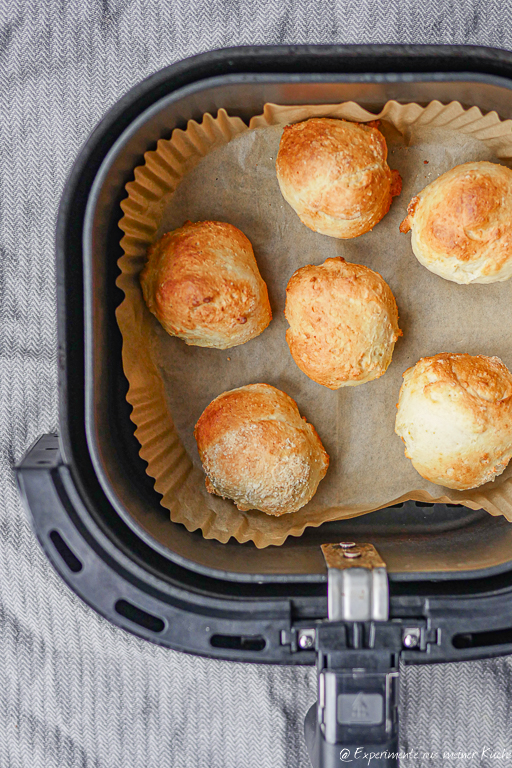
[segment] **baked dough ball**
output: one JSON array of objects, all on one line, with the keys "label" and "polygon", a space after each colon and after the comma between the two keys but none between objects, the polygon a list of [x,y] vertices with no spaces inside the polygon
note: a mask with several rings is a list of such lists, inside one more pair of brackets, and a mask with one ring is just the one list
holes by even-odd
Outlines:
[{"label": "baked dough ball", "polygon": [[398,309],[391,289],[379,274],[364,266],[345,262],[342,257],[328,259],[320,266],[309,265],[299,269],[292,275],[286,290],[285,316],[290,326],[285,335],[293,358],[300,369],[312,380],[331,389],[365,383],[383,375],[390,363],[395,342],[402,333],[398,327]]},{"label": "baked dough ball", "polygon": [[242,344],[259,335],[269,324],[272,318],[266,285],[260,275],[250,241],[241,231],[231,224],[212,221],[187,222],[180,228],[164,235],[148,250],[148,260],[140,278],[144,297],[148,307],[169,334],[180,338],[190,345],[225,349]]},{"label": "baked dough ball", "polygon": [[432,272],[446,279],[460,284],[479,283],[490,283],[509,279],[512,275],[512,171],[505,166],[488,162],[472,162],[457,166],[435,180],[414,197],[408,207],[408,215],[399,227],[401,232],[412,230],[412,249],[419,262]]},{"label": "baked dough ball", "polygon": [[459,490],[474,488],[494,479],[504,471],[512,455],[512,375],[499,358],[464,354],[439,354],[433,357],[424,358],[404,373],[399,399],[395,430],[405,444],[405,453],[421,476],[433,483]]},{"label": "baked dough ball", "polygon": [[400,193],[402,184],[399,172],[390,170],[387,164],[387,146],[383,134],[371,124],[362,124],[327,118],[313,118],[303,122],[285,126],[280,143],[276,166],[278,182],[283,196],[306,226],[316,232],[338,238],[353,238],[371,230],[389,210],[393,196]]},{"label": "baked dough ball", "polygon": [[283,392],[269,385],[260,383],[246,386],[223,393],[209,404],[196,424],[195,435],[202,464],[207,476],[206,487],[209,492],[232,500],[241,511],[255,509],[277,516],[297,511],[311,500],[327,471],[329,459],[313,426],[301,417],[295,401]]}]

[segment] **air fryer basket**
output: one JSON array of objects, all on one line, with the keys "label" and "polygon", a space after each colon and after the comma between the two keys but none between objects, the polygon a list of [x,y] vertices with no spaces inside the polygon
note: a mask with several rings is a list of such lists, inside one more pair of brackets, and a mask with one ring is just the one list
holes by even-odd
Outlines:
[{"label": "air fryer basket", "polygon": [[347,521],[327,523],[279,546],[258,550],[252,544],[218,543],[170,522],[140,458],[126,398],[127,384],[121,364],[121,340],[114,313],[122,297],[115,285],[120,247],[120,203],[135,168],[160,137],[168,138],[174,128],[222,107],[246,120],[261,111],[264,103],[321,103],[353,100],[373,111],[391,98],[402,102],[457,101],[512,117],[512,56],[504,52],[478,48],[373,46],[242,48],[204,54],[162,70],[131,90],[106,116],[89,139],[73,169],[62,200],[57,233],[57,266],[59,311],[60,437],[43,436],[19,466],[18,479],[37,534],[51,561],[74,590],[105,616],[142,636],[175,648],[218,657],[288,663],[314,663],[314,650],[297,646],[295,632],[327,617],[326,570],[319,544],[349,539],[372,542],[388,564],[391,618],[420,617],[436,627],[438,641],[419,651],[404,651],[404,659],[414,662],[473,657],[511,651],[512,617],[507,595],[512,583],[512,526],[503,518],[457,506],[408,503]]},{"label": "air fryer basket", "polygon": [[[306,716],[305,737],[315,767],[338,766],[342,758],[361,766],[357,744],[382,755],[371,763],[383,767],[397,764],[397,682],[399,659],[409,663],[470,659],[512,653],[512,526],[503,518],[457,506],[407,503],[347,521],[327,523],[275,547],[259,550],[251,544],[219,544],[170,521],[139,456],[121,361],[121,339],[114,313],[123,297],[115,285],[121,233],[118,227],[126,185],[146,151],[187,121],[222,107],[245,120],[262,111],[265,101],[285,104],[353,101],[376,111],[388,100],[423,102],[455,100],[512,118],[512,54],[482,48],[373,46],[236,48],[204,54],[164,69],[130,91],[104,118],[89,139],[72,170],[61,203],[57,231],[60,397],[60,435],[42,435],[17,468],[19,485],[38,539],[56,569],[76,593],[111,621],[151,641],[180,650],[226,659],[295,664],[318,664],[319,701]],[[388,567],[347,569],[342,559],[327,569],[320,545],[349,540],[372,543]],[[329,550],[336,561],[340,545]]]},{"label": "air fryer basket", "polygon": [[[133,169],[145,152],[191,117],[199,121],[205,111],[215,114],[220,107],[246,120],[262,112],[264,103],[321,103],[353,100],[377,112],[388,99],[428,102],[435,98],[449,101],[457,99],[491,108],[504,107],[503,85],[472,81],[466,77],[413,75],[384,75],[369,81],[369,76],[297,73],[246,73],[207,78],[165,96],[140,115],[117,141],[105,159],[93,185],[85,217],[83,238],[86,306],[86,410],[88,443],[97,476],[115,509],[135,531],[167,557],[170,551],[189,559],[191,567],[231,570],[241,579],[251,574],[269,575],[302,574],[317,576],[325,571],[319,548],[321,542],[368,535],[381,551],[392,573],[474,571],[508,562],[512,530],[504,519],[492,519],[486,512],[442,505],[421,508],[414,504],[317,529],[307,529],[300,540],[289,538],[282,548],[272,547],[262,553],[251,546],[243,549],[235,542],[226,546],[188,534],[182,527],[169,523],[168,514],[158,508],[154,493],[142,493],[128,481],[123,455],[124,441],[111,429],[102,428],[110,421],[113,405],[109,380],[121,380],[118,353],[114,364],[111,346],[104,341],[115,322],[112,263],[119,250],[119,199],[124,196],[124,185],[133,175]],[[137,477],[143,469],[138,461]],[[114,397],[122,398],[117,387]]]}]

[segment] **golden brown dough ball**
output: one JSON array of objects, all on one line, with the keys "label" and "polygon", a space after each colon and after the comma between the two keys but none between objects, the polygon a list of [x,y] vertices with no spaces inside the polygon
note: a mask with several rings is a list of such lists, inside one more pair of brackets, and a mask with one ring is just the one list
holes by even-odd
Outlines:
[{"label": "golden brown dough ball", "polygon": [[299,269],[292,276],[287,286],[285,315],[290,326],[285,335],[293,358],[300,369],[312,380],[331,389],[361,384],[377,378],[384,374],[391,361],[394,345],[401,332],[398,326],[398,309],[390,288],[379,274],[364,266],[350,263],[340,257],[327,259],[321,266],[309,265]]},{"label": "golden brown dough ball", "polygon": [[504,471],[512,455],[512,374],[499,358],[446,353],[422,359],[404,373],[399,399],[395,430],[405,444],[405,453],[421,476],[433,483],[457,490],[471,489],[493,480]]},{"label": "golden brown dough ball", "polygon": [[479,283],[490,283],[509,279],[512,275],[512,170],[499,164],[482,161],[462,164],[442,175],[422,190],[409,204],[408,215],[399,227],[401,232],[412,230],[411,247],[419,262],[432,272],[446,279],[460,284]]},{"label": "golden brown dough ball", "polygon": [[393,196],[401,192],[401,178],[397,171],[390,171],[387,162],[387,146],[383,134],[371,124],[363,124],[328,118],[312,118],[303,122],[285,126],[280,143],[276,166],[278,182],[283,196],[306,226],[316,232],[338,238],[353,238],[371,230],[389,210]]},{"label": "golden brown dough ball", "polygon": [[150,247],[147,261],[140,278],[144,297],[148,307],[169,334],[180,338],[190,345],[225,349],[242,344],[259,335],[269,324],[272,318],[266,285],[259,272],[250,241],[241,231],[231,224],[213,221],[187,222],[180,228],[166,234]]},{"label": "golden brown dough ball", "polygon": [[208,492],[233,500],[240,511],[258,509],[270,515],[278,516],[297,511],[311,500],[328,468],[329,458],[313,426],[302,417],[294,400],[283,392],[267,384],[252,384],[223,393],[209,404],[196,424],[195,435],[201,460],[207,477],[206,484]]}]

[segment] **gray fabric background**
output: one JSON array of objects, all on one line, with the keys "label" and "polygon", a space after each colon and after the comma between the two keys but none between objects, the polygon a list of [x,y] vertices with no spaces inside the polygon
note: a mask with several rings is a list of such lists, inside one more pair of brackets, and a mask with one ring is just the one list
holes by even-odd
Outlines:
[{"label": "gray fabric background", "polygon": [[[82,143],[101,116],[130,86],[161,67],[195,53],[227,45],[287,43],[470,43],[512,48],[512,10],[506,0],[339,0],[194,0],[3,0],[0,5],[0,429],[1,472],[0,541],[0,768],[274,768],[306,768],[308,762],[302,739],[302,719],[316,692],[313,670],[241,665],[205,660],[157,648],[113,627],[84,605],[59,579],[43,557],[21,510],[11,467],[37,435],[57,428],[56,312],[53,237],[57,205],[67,173]],[[512,662],[507,658],[479,663],[406,669],[403,675],[402,747],[423,752],[478,751],[476,759],[419,758],[403,761],[406,766],[507,766],[512,762],[481,755],[482,751],[512,748],[510,705]]]}]

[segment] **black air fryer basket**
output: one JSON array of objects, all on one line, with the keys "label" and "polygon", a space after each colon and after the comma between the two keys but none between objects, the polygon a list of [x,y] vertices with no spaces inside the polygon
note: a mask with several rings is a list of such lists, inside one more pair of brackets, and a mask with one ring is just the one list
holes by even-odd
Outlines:
[{"label": "black air fryer basket", "polygon": [[[374,112],[390,99],[405,102],[453,101],[512,117],[512,55],[502,51],[471,47],[375,46],[281,47],[228,49],[204,54],[166,68],[131,90],[101,121],[77,159],[63,195],[57,229],[57,268],[59,317],[60,435],[42,435],[18,467],[19,484],[41,546],[63,579],[83,599],[112,622],[148,640],[179,650],[228,660],[290,664],[318,664],[319,702],[306,716],[305,739],[314,766],[367,765],[371,750],[379,755],[370,765],[396,765],[398,664],[466,660],[512,653],[512,526],[503,518],[457,506],[410,502],[350,520],[326,523],[278,546],[259,550],[251,544],[219,543],[171,522],[138,453],[121,359],[121,339],[114,312],[123,297],[115,284],[120,254],[119,205],[134,169],[159,138],[169,138],[172,130],[221,107],[247,121],[268,102],[286,104],[355,101]],[[387,568],[356,568],[352,573],[327,566],[320,545],[343,542],[373,544]],[[340,547],[332,547],[328,558],[340,559]]]}]

